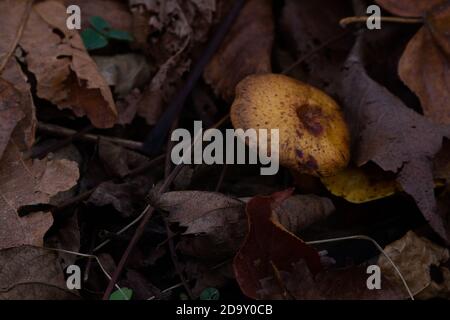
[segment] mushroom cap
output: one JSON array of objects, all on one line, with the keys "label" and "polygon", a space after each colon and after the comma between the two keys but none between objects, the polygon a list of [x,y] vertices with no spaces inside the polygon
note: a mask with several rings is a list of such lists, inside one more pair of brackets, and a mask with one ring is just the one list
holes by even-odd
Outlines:
[{"label": "mushroom cap", "polygon": [[347,166],[350,158],[350,137],[348,128],[340,108],[334,100],[322,91],[299,81],[283,75],[275,74],[261,74],[250,76],[241,81],[236,88],[236,97],[231,109],[231,119],[235,129],[279,129],[280,142],[279,147],[279,156],[280,164],[296,172],[318,176],[329,176],[334,174]]}]

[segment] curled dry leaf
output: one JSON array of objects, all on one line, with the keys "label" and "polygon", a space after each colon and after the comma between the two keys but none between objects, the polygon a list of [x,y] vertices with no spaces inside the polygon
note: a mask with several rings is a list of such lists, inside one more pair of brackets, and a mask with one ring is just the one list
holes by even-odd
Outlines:
[{"label": "curled dry leaf", "polygon": [[9,144],[0,163],[0,221],[0,249],[28,245],[42,246],[43,242],[43,237],[54,221],[50,212],[36,212],[19,218],[18,211],[22,206],[44,204],[49,203],[51,197],[62,191],[68,190],[75,185],[79,177],[78,167],[76,163],[68,160],[51,160],[47,159],[39,160],[24,160],[20,151],[14,143]]},{"label": "curled dry leaf", "polygon": [[[286,76],[273,74],[251,75],[239,83],[236,92],[236,98],[231,108],[231,119],[235,129],[269,129],[279,129],[279,158],[281,164],[298,173],[304,173],[319,176],[329,176],[346,167],[350,159],[349,132],[341,110],[335,101],[322,91],[306,84]],[[268,138],[267,146],[260,146],[261,149],[269,148],[271,138]],[[259,150],[264,154],[268,150]]]},{"label": "curled dry leaf", "polygon": [[204,77],[207,83],[213,87],[215,92],[227,101],[232,101],[235,93],[235,88],[238,83],[247,76],[254,74],[271,72],[271,55],[274,36],[274,25],[272,13],[272,2],[269,0],[249,0],[245,5],[235,23],[208,66],[205,70]]},{"label": "curled dry leaf", "polygon": [[273,288],[281,298],[289,298],[289,293],[283,283],[281,276],[282,272],[292,272],[295,264],[303,261],[307,264],[307,269],[314,275],[318,273],[321,269],[320,258],[316,250],[306,244],[300,239],[285,229],[276,221],[273,218],[272,209],[291,196],[292,190],[276,193],[269,197],[255,197],[247,204],[246,211],[248,216],[249,232],[242,246],[233,261],[233,266],[237,282],[244,294],[251,298],[256,299],[261,298],[260,292],[263,288],[264,279],[274,279],[279,282],[278,288]]},{"label": "curled dry leaf", "polygon": [[400,16],[411,17],[418,17],[423,16],[424,13],[429,10],[435,6],[444,2],[446,0],[425,0],[427,1],[419,0],[374,0],[379,4],[385,9],[392,13]]},{"label": "curled dry leaf", "polygon": [[182,192],[171,192],[161,195],[159,199],[156,199],[155,206],[163,210],[170,212],[169,219],[172,223],[177,223],[181,226],[188,227],[184,234],[191,235],[201,234],[201,238],[194,238],[188,237],[180,246],[181,250],[186,253],[195,256],[197,252],[209,252],[209,256],[219,256],[234,254],[239,247],[246,232],[245,216],[243,203],[239,200],[217,193],[213,193],[196,191]]},{"label": "curled dry leaf", "polygon": [[450,2],[444,5],[438,6],[426,14],[426,25],[420,29],[407,46],[399,64],[399,75],[403,81],[420,99],[425,115],[437,123],[450,124],[450,38],[447,31],[450,30]]},{"label": "curled dry leaf", "polygon": [[[420,299],[443,298],[450,298],[450,271],[448,268],[440,265],[449,259],[449,251],[445,248],[439,246],[433,243],[426,238],[417,236],[414,232],[409,231],[404,237],[386,246],[384,250],[397,266],[416,297]],[[389,263],[385,256],[380,256],[378,263],[382,270],[382,272],[388,279],[402,286],[402,282],[392,265]],[[440,274],[437,280],[432,277],[433,274]]]},{"label": "curled dry leaf", "polygon": [[80,298],[72,291],[68,290],[64,276],[63,270],[57,260],[57,255],[53,252],[40,248],[28,246],[0,250],[0,264],[2,267],[0,270],[0,300],[70,300]]},{"label": "curled dry leaf", "polygon": [[[99,72],[97,67],[86,51],[79,35],[75,30],[68,30],[66,26],[66,7],[60,2],[48,0],[34,4],[32,11],[19,44],[26,53],[25,61],[29,71],[33,73],[37,81],[37,95],[41,98],[48,100],[61,108],[71,108],[77,116],[87,115],[94,126],[102,128],[111,127],[115,124],[117,114],[111,92],[106,82]],[[13,14],[16,5],[12,5],[1,11],[1,17]]]},{"label": "curled dry leaf", "polygon": [[350,167],[341,171],[336,175],[328,177],[322,177],[321,180],[324,185],[332,194],[343,198],[352,203],[364,203],[384,198],[393,195],[401,190],[401,189],[395,179],[389,178],[382,175],[369,173],[362,168],[354,168]]},{"label": "curled dry leaf", "polygon": [[352,125],[353,142],[355,151],[354,158],[357,165],[361,166],[372,161],[385,171],[398,173],[397,179],[404,191],[413,197],[425,217],[435,231],[444,239],[448,239],[446,229],[442,220],[436,211],[436,201],[434,195],[434,185],[430,161],[441,148],[443,138],[450,134],[448,128],[437,125],[404,105],[401,100],[394,96],[385,88],[370,78],[365,69],[365,47],[368,43],[360,36],[345,65],[342,81],[342,98],[348,123]]}]

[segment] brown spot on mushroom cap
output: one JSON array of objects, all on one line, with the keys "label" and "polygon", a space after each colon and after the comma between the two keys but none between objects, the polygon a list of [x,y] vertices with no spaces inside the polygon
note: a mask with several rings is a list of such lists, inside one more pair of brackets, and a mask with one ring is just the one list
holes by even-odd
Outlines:
[{"label": "brown spot on mushroom cap", "polygon": [[261,74],[250,76],[241,81],[236,89],[236,97],[231,109],[231,119],[234,127],[246,130],[251,128],[280,129],[280,163],[285,166],[297,172],[310,174],[318,176],[327,176],[332,175],[347,166],[350,157],[349,132],[340,108],[334,100],[323,92],[311,86],[286,76],[274,74]]}]

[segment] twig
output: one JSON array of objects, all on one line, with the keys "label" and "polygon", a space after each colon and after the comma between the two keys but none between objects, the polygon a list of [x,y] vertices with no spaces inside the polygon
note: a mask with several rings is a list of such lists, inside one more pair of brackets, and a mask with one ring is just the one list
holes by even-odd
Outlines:
[{"label": "twig", "polygon": [[167,219],[164,219],[167,234],[168,240],[168,244],[171,258],[176,271],[188,295],[191,300],[195,299],[194,298],[193,294],[183,274],[179,264],[173,240],[173,236],[168,223]]},{"label": "twig", "polygon": [[55,142],[49,146],[45,147],[41,149],[32,149],[28,152],[25,154],[24,158],[27,159],[32,158],[36,158],[40,159],[52,152],[54,152],[68,145],[74,140],[78,139],[81,136],[94,129],[93,125],[88,125],[79,132],[74,131],[74,134],[67,136],[67,138],[63,140]]},{"label": "twig", "polygon": [[[395,17],[376,17],[374,21],[378,21],[388,23],[412,24],[418,24],[423,23],[423,19],[419,18],[415,18]],[[344,18],[339,22],[342,28],[343,27],[344,28],[351,24],[358,23],[366,23],[367,21],[370,17],[366,16],[355,16],[353,17],[348,17]]]},{"label": "twig", "polygon": [[[118,138],[99,135],[83,133],[73,138],[75,140],[81,140],[96,143],[100,140],[107,141],[126,148],[132,150],[138,151],[142,149],[143,143],[130,140],[122,139]],[[73,136],[77,133],[75,130],[70,129],[51,124],[39,122],[38,125],[38,130],[46,133],[64,137]]]},{"label": "twig", "polygon": [[[51,248],[47,247],[43,247],[43,249],[58,252],[74,255],[76,256],[95,259],[107,279],[111,280],[111,277],[107,271],[102,264],[100,260],[97,256],[90,254],[85,254],[77,252],[61,249]],[[116,284],[115,286],[123,296],[127,300],[129,299],[128,298],[122,290],[119,285]]]},{"label": "twig", "polygon": [[[126,264],[131,253],[138,242],[144,233],[146,224],[148,223],[154,213],[155,209],[149,204],[144,210],[141,214],[140,223],[121,258],[119,263],[105,292],[103,298],[104,300],[109,299],[108,298],[112,291],[114,286],[121,274]],[[163,193],[167,191],[172,183],[184,166],[182,163],[178,163],[172,172],[164,181],[162,185],[159,189],[159,193]],[[229,114],[223,118],[216,124],[211,128],[218,128],[229,119]],[[187,152],[191,152],[192,147],[194,146],[197,140],[201,138],[200,133],[195,138]]]},{"label": "twig", "polygon": [[175,117],[177,117],[184,106],[186,100],[189,95],[202,75],[205,68],[217,50],[240,12],[246,1],[244,0],[235,0],[234,4],[230,11],[222,23],[221,23],[213,37],[197,62],[194,66],[187,79],[185,84],[171,102],[155,127],[148,136],[144,145],[143,151],[151,155],[155,154],[160,150]]},{"label": "twig", "polygon": [[219,192],[221,188],[226,175],[227,170],[228,166],[226,163],[225,163],[222,168],[220,177],[219,178],[218,182],[215,189],[215,192]]},{"label": "twig", "polygon": [[15,36],[15,38],[7,52],[3,60],[0,64],[0,75],[2,74],[9,60],[13,54],[22,36],[33,6],[34,0],[28,0],[26,7],[21,19],[19,27]]},{"label": "twig", "polygon": [[354,240],[362,240],[369,241],[374,244],[377,249],[382,253],[393,267],[401,279],[411,299],[411,300],[415,300],[414,296],[409,287],[405,279],[400,271],[396,265],[387,254],[384,250],[378,243],[378,242],[371,238],[367,236],[363,235],[357,235],[355,236],[343,237],[314,241],[306,242],[306,244],[311,245],[321,244],[326,243],[343,241]]}]

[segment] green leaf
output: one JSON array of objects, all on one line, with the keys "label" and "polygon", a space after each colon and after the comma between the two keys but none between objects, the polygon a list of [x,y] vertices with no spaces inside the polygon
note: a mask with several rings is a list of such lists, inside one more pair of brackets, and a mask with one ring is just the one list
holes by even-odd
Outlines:
[{"label": "green leaf", "polygon": [[99,16],[92,16],[89,21],[90,21],[90,24],[98,31],[103,33],[108,31],[108,29],[111,29],[111,25],[106,20]]},{"label": "green leaf", "polygon": [[110,296],[109,300],[131,300],[133,293],[132,289],[126,288],[121,288],[121,291],[119,290],[114,291]]},{"label": "green leaf", "polygon": [[215,288],[207,288],[202,292],[200,296],[200,300],[219,300],[220,296],[219,290]]},{"label": "green leaf", "polygon": [[105,34],[108,38],[117,40],[126,41],[132,42],[134,40],[131,34],[125,31],[118,30],[114,29],[113,29],[105,33]]},{"label": "green leaf", "polygon": [[81,36],[85,46],[88,51],[93,50],[94,50],[106,47],[108,44],[108,39],[96,31],[90,28],[88,28],[81,33]]}]

